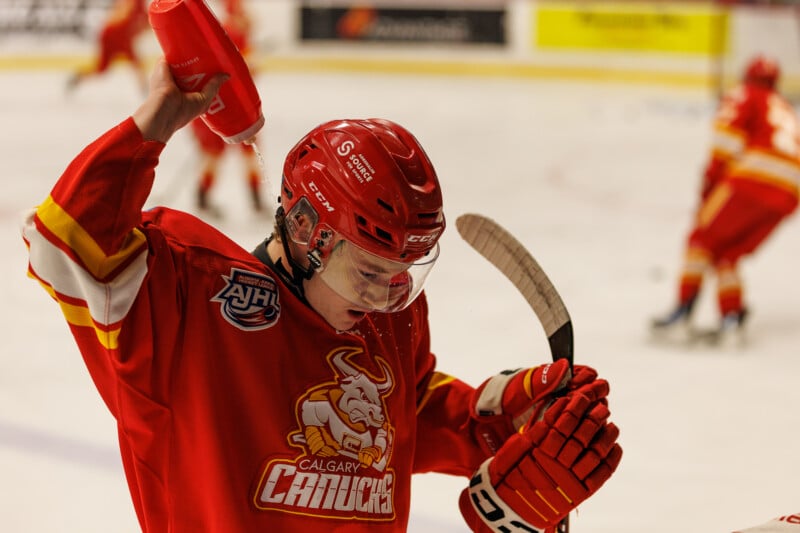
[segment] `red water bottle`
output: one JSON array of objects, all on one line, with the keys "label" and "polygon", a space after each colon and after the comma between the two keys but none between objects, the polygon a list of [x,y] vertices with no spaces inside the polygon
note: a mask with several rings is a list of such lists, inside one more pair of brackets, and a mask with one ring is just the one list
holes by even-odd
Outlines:
[{"label": "red water bottle", "polygon": [[265,121],[261,108],[261,101],[246,62],[223,28],[220,22],[203,0],[153,0],[149,7],[149,20],[177,85],[184,91],[195,91],[201,89],[214,73],[226,72],[230,77],[223,85],[206,113],[200,116],[208,126],[228,143],[252,142]]}]

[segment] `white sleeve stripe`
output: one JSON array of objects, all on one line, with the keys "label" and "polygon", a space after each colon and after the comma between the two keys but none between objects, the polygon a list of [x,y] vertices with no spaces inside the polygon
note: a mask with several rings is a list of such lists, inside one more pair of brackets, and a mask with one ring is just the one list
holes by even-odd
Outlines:
[{"label": "white sleeve stripe", "polygon": [[800,167],[793,161],[789,161],[761,152],[748,152],[741,160],[737,162],[736,171],[752,172],[765,175],[784,180],[795,185],[800,183]]},{"label": "white sleeve stripe", "polygon": [[120,321],[126,316],[132,305],[147,273],[147,255],[143,249],[133,261],[112,279],[105,283],[98,282],[94,277],[73,261],[73,259],[51,243],[37,230],[31,213],[26,219],[23,229],[24,236],[29,243],[29,259],[31,266],[38,276],[52,287],[56,292],[67,297],[86,301],[92,319],[101,325],[109,325]]},{"label": "white sleeve stripe", "polygon": [[712,137],[712,144],[714,149],[723,153],[730,155],[732,155],[740,153],[744,147],[744,141],[741,135],[727,131],[716,130]]}]

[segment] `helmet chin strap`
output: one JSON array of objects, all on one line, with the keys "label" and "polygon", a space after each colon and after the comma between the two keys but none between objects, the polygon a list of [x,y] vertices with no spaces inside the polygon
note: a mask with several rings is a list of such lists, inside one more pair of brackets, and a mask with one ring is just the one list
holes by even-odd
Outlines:
[{"label": "helmet chin strap", "polygon": [[257,258],[267,265],[273,268],[292,291],[304,301],[306,301],[303,284],[303,280],[310,280],[314,273],[314,268],[306,268],[299,264],[294,258],[289,247],[285,223],[285,213],[283,207],[279,206],[276,212],[276,224],[280,233],[281,242],[285,256],[289,265],[289,269],[284,265],[281,258],[276,262],[271,259],[266,250],[267,244],[272,240],[273,236],[268,237],[262,244],[257,247],[253,254]]}]

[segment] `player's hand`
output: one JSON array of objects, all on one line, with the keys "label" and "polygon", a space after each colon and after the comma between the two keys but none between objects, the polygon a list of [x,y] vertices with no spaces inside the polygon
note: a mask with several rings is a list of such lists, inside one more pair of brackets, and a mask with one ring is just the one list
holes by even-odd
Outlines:
[{"label": "player's hand", "polygon": [[530,420],[540,417],[544,409],[551,401],[564,392],[586,386],[597,381],[597,372],[589,367],[578,365],[571,371],[567,360],[561,359],[551,363],[526,369],[502,372],[490,378],[478,387],[473,397],[473,417],[476,421],[476,438],[487,455],[494,455],[507,439]]},{"label": "player's hand", "polygon": [[222,85],[228,78],[228,74],[217,74],[211,77],[199,92],[183,92],[178,88],[173,79],[166,60],[161,58],[152,72],[149,84],[149,91],[145,100],[132,116],[143,136],[147,140],[166,142],[174,133],[207,110]]},{"label": "player's hand", "polygon": [[462,514],[473,531],[509,532],[538,530],[556,526],[566,515],[598,490],[611,476],[620,462],[622,451],[617,441],[619,430],[610,421],[606,398],[608,389],[588,383],[582,392],[575,390],[556,400],[539,421],[534,421],[509,439],[496,455],[482,464],[473,477],[468,488],[462,492],[459,503]]}]

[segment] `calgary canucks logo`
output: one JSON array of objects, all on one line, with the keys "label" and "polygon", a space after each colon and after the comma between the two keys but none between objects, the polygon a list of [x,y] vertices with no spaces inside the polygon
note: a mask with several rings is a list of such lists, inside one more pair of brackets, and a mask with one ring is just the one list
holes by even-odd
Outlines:
[{"label": "calgary canucks logo", "polygon": [[240,329],[252,331],[266,329],[275,324],[279,315],[280,309],[276,284],[272,278],[258,273],[233,268],[229,276],[223,276],[226,282],[226,286],[210,300],[214,302],[221,302],[221,315],[230,323]]},{"label": "calgary canucks logo", "polygon": [[346,519],[377,520],[392,520],[395,516],[393,493],[394,471],[389,467],[395,430],[387,419],[384,399],[394,388],[392,372],[383,359],[375,357],[383,375],[373,375],[349,362],[352,357],[363,352],[360,348],[340,348],[328,354],[328,361],[334,373],[334,380],[313,387],[299,398],[295,407],[299,430],[288,435],[289,443],[304,450],[295,460],[275,460],[268,463],[262,473],[255,495],[255,504],[259,509]]}]

